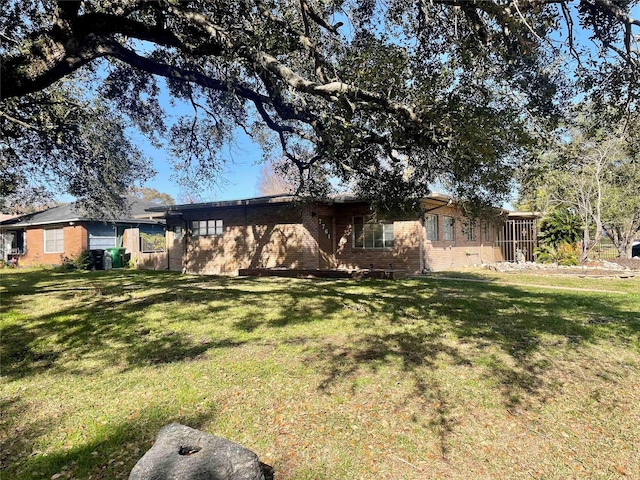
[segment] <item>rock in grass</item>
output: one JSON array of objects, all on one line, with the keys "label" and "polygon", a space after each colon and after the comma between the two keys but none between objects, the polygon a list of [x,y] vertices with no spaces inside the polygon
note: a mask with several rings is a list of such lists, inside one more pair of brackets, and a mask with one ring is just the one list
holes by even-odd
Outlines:
[{"label": "rock in grass", "polygon": [[153,446],[136,464],[130,474],[129,480],[252,480],[265,480],[263,470],[256,454],[240,445],[222,438],[176,423],[163,427],[159,432]]}]

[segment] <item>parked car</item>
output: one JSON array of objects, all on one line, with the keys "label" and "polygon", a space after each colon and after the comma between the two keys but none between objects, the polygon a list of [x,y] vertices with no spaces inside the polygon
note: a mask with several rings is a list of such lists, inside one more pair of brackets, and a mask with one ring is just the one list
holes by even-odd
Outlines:
[{"label": "parked car", "polygon": [[633,241],[632,252],[632,257],[640,257],[640,241],[635,241],[634,243]]}]

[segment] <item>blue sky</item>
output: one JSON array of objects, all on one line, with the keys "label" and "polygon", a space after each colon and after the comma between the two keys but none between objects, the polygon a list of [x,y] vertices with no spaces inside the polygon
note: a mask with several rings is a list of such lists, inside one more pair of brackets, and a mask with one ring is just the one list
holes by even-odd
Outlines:
[{"label": "blue sky", "polygon": [[[256,188],[261,167],[262,153],[260,147],[256,144],[242,131],[238,131],[236,140],[237,145],[233,147],[226,147],[220,154],[225,159],[224,174],[220,181],[214,188],[203,190],[199,194],[203,201],[227,200],[253,197],[257,195]],[[135,138],[145,154],[151,158],[156,172],[155,177],[147,181],[144,186],[154,188],[161,192],[170,194],[176,202],[180,201],[181,191],[180,187],[173,178],[173,171],[170,160],[170,152],[152,147],[144,137],[136,135]]]}]

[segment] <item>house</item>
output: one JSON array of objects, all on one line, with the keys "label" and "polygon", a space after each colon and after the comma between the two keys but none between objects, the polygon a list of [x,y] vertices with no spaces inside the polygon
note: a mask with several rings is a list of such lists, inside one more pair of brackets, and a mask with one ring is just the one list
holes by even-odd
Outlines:
[{"label": "house", "polygon": [[69,204],[51,208],[43,211],[0,221],[0,252],[3,261],[16,260],[21,266],[60,265],[64,258],[72,258],[86,250],[101,250],[111,247],[122,247],[132,242],[127,237],[138,239],[138,232],[164,235],[164,218],[158,218],[145,210],[157,204],[128,196],[125,200],[130,204],[130,211],[126,216],[108,221],[97,220],[85,214],[74,204]]},{"label": "house", "polygon": [[239,200],[158,207],[149,208],[151,212],[165,215],[167,232],[167,252],[162,264],[168,269],[189,273],[236,274],[242,269],[274,268],[311,270],[326,269],[342,270],[375,269],[400,270],[410,274],[499,261],[503,261],[508,249],[520,248],[514,237],[505,235],[504,225],[510,221],[507,210],[496,210],[493,218],[472,221],[466,218],[449,196],[433,194],[421,201],[425,216],[376,216],[368,203],[348,195],[337,196],[328,201],[302,202],[291,196],[280,195]]}]

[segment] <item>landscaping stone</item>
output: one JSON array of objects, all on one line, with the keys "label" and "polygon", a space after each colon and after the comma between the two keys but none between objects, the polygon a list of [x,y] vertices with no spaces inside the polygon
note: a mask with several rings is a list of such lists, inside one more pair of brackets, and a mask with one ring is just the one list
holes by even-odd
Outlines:
[{"label": "landscaping stone", "polygon": [[616,259],[612,261],[603,260],[577,266],[560,266],[556,264],[543,264],[532,262],[515,263],[513,262],[499,262],[491,264],[487,264],[483,265],[484,268],[496,271],[503,272],[530,271],[539,270],[551,272],[556,271],[576,272],[595,271],[629,271],[636,268],[629,268],[637,266],[640,270],[640,262],[629,259]]},{"label": "landscaping stone", "polygon": [[222,438],[176,423],[163,427],[159,432],[153,446],[136,464],[130,474],[129,480],[265,480],[264,472],[256,454],[240,445]]}]

